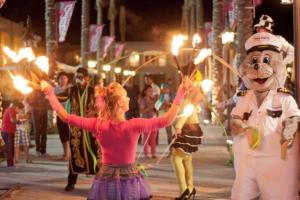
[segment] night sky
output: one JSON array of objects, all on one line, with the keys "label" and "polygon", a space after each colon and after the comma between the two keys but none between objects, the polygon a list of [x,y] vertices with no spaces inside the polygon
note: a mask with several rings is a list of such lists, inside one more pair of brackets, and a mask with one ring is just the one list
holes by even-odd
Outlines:
[{"label": "night sky", "polygon": [[[150,34],[154,26],[163,31],[172,31],[179,30],[181,22],[181,8],[184,0],[124,0],[120,1],[116,0],[119,4],[124,4],[131,13],[138,16],[139,22],[136,26],[128,23],[128,29],[127,40],[153,40],[154,36]],[[28,14],[31,18],[34,32],[44,37],[45,28],[44,15],[44,8],[45,4],[43,0],[7,0],[0,12],[2,16],[17,22],[25,22]],[[269,14],[275,21],[274,33],[282,35],[291,42],[293,41],[293,21],[292,5],[281,5],[279,0],[263,0],[262,5],[257,6],[255,23],[261,14]],[[67,42],[73,44],[80,44],[80,28],[81,24],[80,20],[81,8],[81,0],[77,0],[75,9],[67,36]],[[204,0],[205,6],[205,12],[204,21],[211,21],[211,12],[212,0]],[[91,23],[96,23],[96,19],[95,0],[91,0]],[[104,7],[104,23],[107,23],[107,12],[108,8]],[[105,28],[104,35],[108,35],[108,30]]]}]

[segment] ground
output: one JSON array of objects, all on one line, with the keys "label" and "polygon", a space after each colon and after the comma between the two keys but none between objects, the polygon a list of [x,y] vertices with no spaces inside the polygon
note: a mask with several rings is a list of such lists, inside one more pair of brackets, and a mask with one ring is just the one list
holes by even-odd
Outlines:
[{"label": "ground", "polygon": [[[58,135],[48,135],[47,150],[50,155],[50,158],[38,158],[33,156],[33,164],[26,164],[23,160],[13,168],[7,168],[5,162],[0,163],[0,199],[1,199],[1,192],[5,192],[1,188],[12,187],[18,185],[18,189],[14,190],[9,197],[3,198],[6,200],[70,200],[85,200],[93,180],[93,176],[80,175],[74,191],[65,193],[63,189],[66,184],[67,176],[67,162],[61,160],[61,156],[62,150]],[[195,186],[197,191],[196,199],[200,200],[224,200],[230,198],[230,192],[234,177],[234,172],[233,168],[227,165],[229,158],[225,143],[225,139],[222,135],[220,127],[214,126],[204,126],[204,139],[199,151],[193,156]],[[162,159],[160,163],[156,164],[157,160],[151,159],[145,160],[139,153],[143,146],[139,146],[137,154],[139,158],[137,162],[153,166],[148,170],[149,176],[147,179],[153,192],[154,200],[172,199],[179,195],[177,181],[171,165],[170,160],[167,156]],[[160,156],[167,147],[165,130],[160,130],[160,144],[158,147],[158,155]],[[32,156],[36,150],[31,149]]]}]

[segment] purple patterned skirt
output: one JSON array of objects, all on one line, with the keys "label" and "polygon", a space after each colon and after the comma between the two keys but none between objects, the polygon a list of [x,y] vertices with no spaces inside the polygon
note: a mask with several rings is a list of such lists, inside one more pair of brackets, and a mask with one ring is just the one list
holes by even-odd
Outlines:
[{"label": "purple patterned skirt", "polygon": [[88,196],[88,200],[145,200],[151,198],[150,188],[137,168],[134,164],[130,165],[111,165],[103,164],[100,170],[94,180]]}]

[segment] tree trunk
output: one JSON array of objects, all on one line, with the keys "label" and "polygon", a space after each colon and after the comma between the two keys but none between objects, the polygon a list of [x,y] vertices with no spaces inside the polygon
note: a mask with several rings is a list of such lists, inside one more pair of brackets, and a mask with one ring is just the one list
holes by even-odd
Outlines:
[{"label": "tree trunk", "polygon": [[194,35],[196,31],[195,32],[196,28],[196,22],[195,13],[196,15],[195,10],[195,0],[190,0],[189,4],[190,10],[190,36],[189,34],[190,38],[189,36],[190,40],[190,44],[191,44],[193,36]]},{"label": "tree trunk", "polygon": [[237,57],[237,66],[239,66],[244,59],[246,54],[244,46],[246,40],[252,35],[253,25],[252,11],[253,10],[249,9],[252,5],[252,1],[246,0],[238,0],[237,3],[238,3],[237,8],[238,12],[237,17],[237,43],[236,47]]},{"label": "tree trunk", "polygon": [[204,14],[203,5],[203,0],[195,0],[196,6],[196,32],[200,33],[202,37],[204,34],[204,16],[203,18]]},{"label": "tree trunk", "polygon": [[47,56],[49,60],[49,79],[54,79],[55,77],[55,72],[57,68],[56,59],[56,54],[58,46],[57,39],[57,30],[56,11],[55,0],[46,0],[45,3],[45,15],[46,23],[45,32],[46,44],[46,48]]},{"label": "tree trunk", "polygon": [[[97,23],[98,25],[102,25],[103,24],[103,20],[102,5],[102,0],[96,0],[97,12]],[[98,44],[97,45],[97,53],[96,57],[97,63],[97,67],[99,74],[101,71],[102,62],[101,53],[101,42],[100,44],[101,39],[100,37],[100,40]]]},{"label": "tree trunk", "polygon": [[126,38],[126,10],[125,6],[121,6],[120,11],[119,26],[120,28],[121,42],[125,42]]},{"label": "tree trunk", "polygon": [[184,4],[182,8],[182,16],[181,29],[184,34],[188,35],[189,33],[189,0],[184,0]]},{"label": "tree trunk", "polygon": [[[224,25],[223,18],[223,0],[213,0],[213,20],[212,25],[213,39],[212,49],[213,47],[213,53],[217,55],[218,56],[222,57],[222,48],[221,37],[220,37],[223,30]],[[215,86],[214,84],[213,97],[213,104],[215,104],[223,101],[223,69],[221,63],[220,63],[214,59],[213,60],[213,79]],[[221,120],[223,120],[223,111],[219,110],[218,109],[218,114]]]},{"label": "tree trunk", "polygon": [[[115,36],[115,25],[116,13],[115,0],[110,0],[108,16],[109,22],[110,20],[110,36]],[[114,59],[115,51],[115,40],[111,45],[109,56],[109,59],[112,60]],[[111,82],[113,81],[114,74],[113,71],[113,66],[108,74],[108,81]]]},{"label": "tree trunk", "polygon": [[90,13],[90,0],[82,0],[81,27],[81,67],[83,67],[87,68],[87,63],[89,52],[89,31]]}]

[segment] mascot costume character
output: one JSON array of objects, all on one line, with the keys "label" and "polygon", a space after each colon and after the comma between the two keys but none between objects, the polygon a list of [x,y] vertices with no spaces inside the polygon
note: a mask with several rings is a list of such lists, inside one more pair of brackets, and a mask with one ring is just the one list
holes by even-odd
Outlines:
[{"label": "mascot costume character", "polygon": [[298,199],[298,141],[296,133],[298,121],[300,116],[297,104],[291,94],[287,90],[283,88],[287,75],[286,67],[283,61],[282,44],[274,34],[264,32],[253,34],[246,42],[245,47],[247,52],[247,56],[239,69],[240,74],[244,83],[248,89],[238,101],[236,106],[233,110],[231,115],[232,119],[231,127],[234,140],[233,145],[235,171],[236,175],[232,191],[232,200],[239,200],[261,199],[266,200],[293,200]]}]

